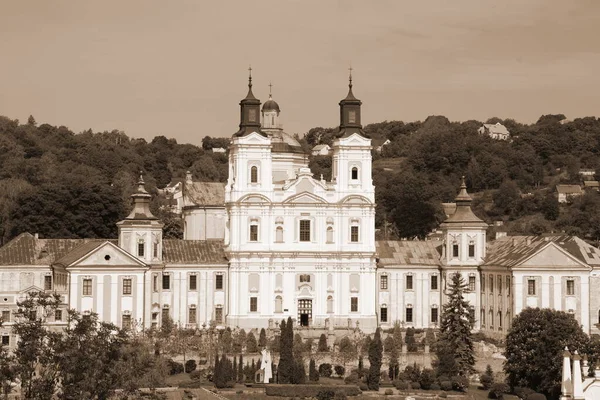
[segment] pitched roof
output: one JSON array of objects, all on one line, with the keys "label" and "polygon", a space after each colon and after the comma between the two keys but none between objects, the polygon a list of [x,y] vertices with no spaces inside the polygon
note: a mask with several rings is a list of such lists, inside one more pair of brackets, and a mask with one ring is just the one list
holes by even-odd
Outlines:
[{"label": "pitched roof", "polygon": [[312,151],[318,151],[325,148],[330,148],[330,146],[326,144],[321,144],[314,146],[312,149]]},{"label": "pitched roof", "polygon": [[487,256],[485,260],[484,265],[512,267],[519,265],[534,255],[550,242],[552,242],[578,260],[591,266],[600,267],[600,249],[594,247],[577,237],[565,235],[558,235],[556,236],[509,236],[498,239],[488,244]]},{"label": "pitched roof", "polygon": [[498,122],[499,123],[493,124],[484,124],[484,126],[490,133],[494,133],[499,134],[506,135],[510,134],[506,127]]},{"label": "pitched roof", "polygon": [[401,265],[430,265],[437,266],[441,265],[441,260],[440,262],[442,242],[437,240],[432,240],[428,241],[376,241],[376,249],[379,259],[379,264],[384,266]]},{"label": "pitched roof", "polygon": [[192,206],[196,205],[203,206],[224,206],[225,200],[225,183],[217,182],[186,182],[183,189],[184,197],[184,206]]},{"label": "pitched roof", "polygon": [[[70,265],[107,242],[110,242],[107,240],[103,240],[99,239],[97,240],[93,240],[88,242],[84,242],[60,258],[54,261],[54,264],[60,264],[66,266]],[[110,240],[116,245],[117,240]]]},{"label": "pitched roof", "polygon": [[77,247],[88,242],[97,242],[98,239],[37,239],[29,233],[22,233],[0,248],[0,265],[50,265]]},{"label": "pitched roof", "polygon": [[581,187],[578,185],[556,185],[556,189],[558,193],[565,194],[581,194]]},{"label": "pitched roof", "polygon": [[163,261],[167,264],[227,264],[228,261],[225,255],[224,248],[224,244],[223,240],[209,240],[205,241],[195,240],[165,239],[163,242]]},{"label": "pitched roof", "polygon": [[584,186],[588,188],[599,187],[600,187],[600,183],[599,181],[591,180],[587,180],[589,181],[584,181]]}]

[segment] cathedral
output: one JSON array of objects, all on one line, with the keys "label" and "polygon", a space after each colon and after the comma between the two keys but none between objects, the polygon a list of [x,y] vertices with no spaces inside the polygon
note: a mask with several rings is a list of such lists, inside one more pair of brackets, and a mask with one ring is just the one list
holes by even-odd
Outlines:
[{"label": "cathedral", "polygon": [[399,323],[404,327],[438,328],[449,276],[458,271],[468,286],[465,293],[475,321],[473,329],[501,337],[510,328],[513,317],[526,307],[548,307],[571,313],[588,333],[600,333],[600,250],[573,236],[524,236],[487,238],[488,225],[472,213],[470,196],[463,180],[451,211],[441,227],[442,239],[421,241],[375,241],[375,190],[372,180],[371,141],[361,128],[361,101],[354,96],[351,76],[347,95],[339,103],[339,126],[332,148],[332,180],[315,177],[308,167],[308,159],[298,141],[282,129],[280,105],[271,98],[263,104],[253,94],[251,77],[246,97],[240,101],[239,130],[231,136],[229,151],[229,175],[226,183],[195,182],[190,174],[173,195],[184,222],[184,239],[162,239],[162,222],[153,215],[149,207],[151,195],[146,191],[142,176],[132,197],[133,210],[118,226],[118,239],[46,239],[25,232],[0,248],[0,309],[3,323],[0,330],[3,344],[12,345],[16,341],[10,329],[17,302],[33,290],[59,293],[64,304],[45,321],[50,325],[65,325],[67,309],[97,313],[101,319],[126,328],[158,327],[168,318],[183,327],[202,329],[210,325],[245,328],[276,328],[279,321],[290,316],[298,327],[310,331],[360,329],[367,333]]}]

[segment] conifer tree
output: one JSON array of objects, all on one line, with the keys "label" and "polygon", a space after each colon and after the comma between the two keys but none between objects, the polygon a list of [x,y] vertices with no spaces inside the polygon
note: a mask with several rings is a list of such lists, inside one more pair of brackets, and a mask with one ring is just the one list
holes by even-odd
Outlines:
[{"label": "conifer tree", "polygon": [[287,321],[288,322],[282,321],[281,326],[281,343],[279,369],[279,382],[283,384],[292,383],[293,378],[295,361],[293,355],[293,323],[290,316]]},{"label": "conifer tree", "polygon": [[250,332],[247,336],[246,341],[246,351],[249,353],[255,353],[258,351],[256,338],[255,337],[254,333]]},{"label": "conifer tree", "polygon": [[370,365],[368,374],[367,379],[367,385],[370,390],[379,390],[380,377],[382,361],[383,345],[381,339],[380,329],[378,327],[375,333],[374,338],[369,344],[368,356]]},{"label": "conifer tree", "polygon": [[310,381],[315,382],[319,380],[319,374],[316,368],[316,365],[314,359],[311,358],[309,365],[309,379]]},{"label": "conifer tree", "polygon": [[364,366],[362,354],[359,358],[358,363],[358,374],[359,378],[362,378],[364,374]]},{"label": "conifer tree", "polygon": [[327,343],[327,338],[325,334],[321,334],[319,338],[318,347],[317,351],[320,352],[328,352],[329,350]]},{"label": "conifer tree", "polygon": [[267,341],[266,332],[264,328],[261,328],[260,332],[259,337],[258,345],[260,350],[265,347],[267,346]]},{"label": "conifer tree", "polygon": [[237,376],[238,374],[238,382],[243,383],[244,381],[244,374],[243,365],[244,367],[243,360],[243,356],[241,353],[239,356],[238,371]]},{"label": "conifer tree", "polygon": [[233,361],[232,376],[232,380],[237,383],[238,379],[237,373],[238,375],[237,361],[236,357],[233,357]]},{"label": "conifer tree", "polygon": [[448,302],[443,306],[441,318],[439,341],[436,346],[437,364],[437,376],[444,375],[450,377],[458,375],[463,376],[467,376],[474,371],[475,360],[471,330],[474,320],[470,312],[470,305],[468,301],[464,299],[463,292],[467,289],[467,285],[460,273],[455,273],[451,275],[447,293],[448,298]]}]

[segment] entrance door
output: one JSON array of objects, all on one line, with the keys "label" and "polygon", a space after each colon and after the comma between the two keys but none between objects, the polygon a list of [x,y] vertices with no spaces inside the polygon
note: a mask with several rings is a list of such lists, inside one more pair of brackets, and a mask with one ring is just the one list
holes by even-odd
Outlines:
[{"label": "entrance door", "polygon": [[307,327],[312,319],[312,299],[300,299],[298,302],[298,319],[300,322],[300,326],[303,326]]}]

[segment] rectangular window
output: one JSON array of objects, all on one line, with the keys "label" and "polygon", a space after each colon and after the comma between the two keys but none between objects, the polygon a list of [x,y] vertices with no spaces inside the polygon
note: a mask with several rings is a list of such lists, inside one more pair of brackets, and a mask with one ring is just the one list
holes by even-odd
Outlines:
[{"label": "rectangular window", "polygon": [[132,279],[128,278],[127,279],[123,279],[123,295],[131,295],[132,293]]},{"label": "rectangular window", "polygon": [[413,276],[411,275],[407,275],[406,278],[406,290],[413,290]]},{"label": "rectangular window", "polygon": [[162,289],[165,290],[170,290],[170,275],[168,274],[163,274],[162,277]]},{"label": "rectangular window", "polygon": [[575,294],[575,281],[571,279],[568,279],[566,283],[567,283],[567,295],[570,296],[574,296]]},{"label": "rectangular window", "polygon": [[44,278],[44,290],[52,290],[52,276],[50,275],[45,275]]},{"label": "rectangular window", "polygon": [[257,312],[257,297],[250,297],[250,312]]},{"label": "rectangular window", "polygon": [[2,322],[6,323],[7,322],[11,322],[11,314],[10,310],[3,310],[2,313]]},{"label": "rectangular window", "polygon": [[197,290],[197,275],[189,275],[189,289],[190,291],[194,291]]},{"label": "rectangular window", "polygon": [[412,323],[413,321],[413,308],[411,307],[407,307],[406,310],[406,322],[408,323]]},{"label": "rectangular window", "polygon": [[223,281],[224,275],[220,274],[219,274],[214,278],[216,278],[215,283],[215,289],[218,290],[223,290]]},{"label": "rectangular window", "polygon": [[438,323],[438,308],[431,308],[431,323]]},{"label": "rectangular window", "polygon": [[475,256],[475,245],[473,244],[469,244],[468,249],[468,255],[470,258],[474,258]]},{"label": "rectangular window", "polygon": [[251,122],[256,122],[257,118],[256,116],[257,114],[256,109],[251,108],[249,109],[248,110],[248,121]]},{"label": "rectangular window", "polygon": [[83,279],[82,294],[84,296],[91,296],[92,294],[92,279]]},{"label": "rectangular window", "polygon": [[381,322],[386,322],[388,321],[387,316],[387,307],[381,307],[380,310],[380,318]]},{"label": "rectangular window", "polygon": [[252,225],[250,225],[250,241],[258,241],[258,225],[254,224]]},{"label": "rectangular window", "polygon": [[139,241],[141,242],[138,242],[138,257],[144,257],[145,243],[143,241]]},{"label": "rectangular window", "polygon": [[154,258],[158,258],[158,246],[159,246],[157,242],[155,242],[153,246],[153,256]]},{"label": "rectangular window", "polygon": [[387,290],[388,288],[388,276],[386,275],[382,275],[380,278],[380,289],[383,290]]},{"label": "rectangular window", "polygon": [[61,309],[57,309],[56,311],[55,309],[55,313],[54,317],[55,321],[62,321],[62,311]]},{"label": "rectangular window", "polygon": [[471,322],[471,326],[473,326],[475,322],[475,310],[473,306],[469,307],[469,314]]},{"label": "rectangular window", "polygon": [[499,275],[497,278],[498,288],[498,293],[501,294],[502,294],[502,276]]},{"label": "rectangular window", "polygon": [[459,256],[459,245],[457,244],[453,244],[452,249],[452,255],[454,258],[458,258]]},{"label": "rectangular window", "polygon": [[169,308],[163,308],[161,318],[163,323],[170,319]]},{"label": "rectangular window", "polygon": [[489,287],[490,293],[493,293],[494,291],[494,280],[492,275],[490,275],[489,278]]},{"label": "rectangular window", "polygon": [[528,295],[531,296],[535,296],[536,294],[536,284],[535,279],[528,279]]},{"label": "rectangular window", "polygon": [[153,277],[153,290],[154,292],[158,292],[159,291],[158,284],[158,275],[154,274]]},{"label": "rectangular window", "polygon": [[357,226],[352,226],[351,229],[351,242],[353,242],[354,243],[359,241],[359,227]]},{"label": "rectangular window", "polygon": [[131,315],[127,314],[123,314],[125,315],[122,315],[122,329],[124,329],[126,330],[131,328]]},{"label": "rectangular window", "polygon": [[217,324],[221,324],[223,320],[223,311],[222,307],[216,307],[215,310],[215,321]]},{"label": "rectangular window", "polygon": [[355,123],[356,123],[356,111],[354,110],[349,110],[348,113],[348,123],[352,124]]},{"label": "rectangular window", "polygon": [[310,233],[310,220],[300,220],[299,223],[300,223],[299,228],[300,232],[299,233],[299,237],[301,242],[308,242],[311,240]]},{"label": "rectangular window", "polygon": [[2,345],[5,346],[9,346],[10,344],[10,336],[8,335],[3,335],[2,338]]},{"label": "rectangular window", "polygon": [[485,292],[485,283],[486,285],[485,279],[485,275],[482,274],[481,277],[481,291],[482,293]]},{"label": "rectangular window", "polygon": [[507,295],[510,296],[511,290],[511,284],[510,277],[507,276],[506,279],[506,283]]},{"label": "rectangular window", "polygon": [[197,314],[196,312],[196,308],[189,308],[188,315],[188,323],[191,324],[196,324],[197,318],[196,319]]},{"label": "rectangular window", "polygon": [[438,290],[438,276],[436,275],[432,275],[431,278],[431,290]]},{"label": "rectangular window", "polygon": [[468,289],[470,291],[475,291],[476,281],[476,277],[474,276],[469,276],[469,280]]},{"label": "rectangular window", "polygon": [[351,297],[351,312],[358,312],[358,297]]}]

